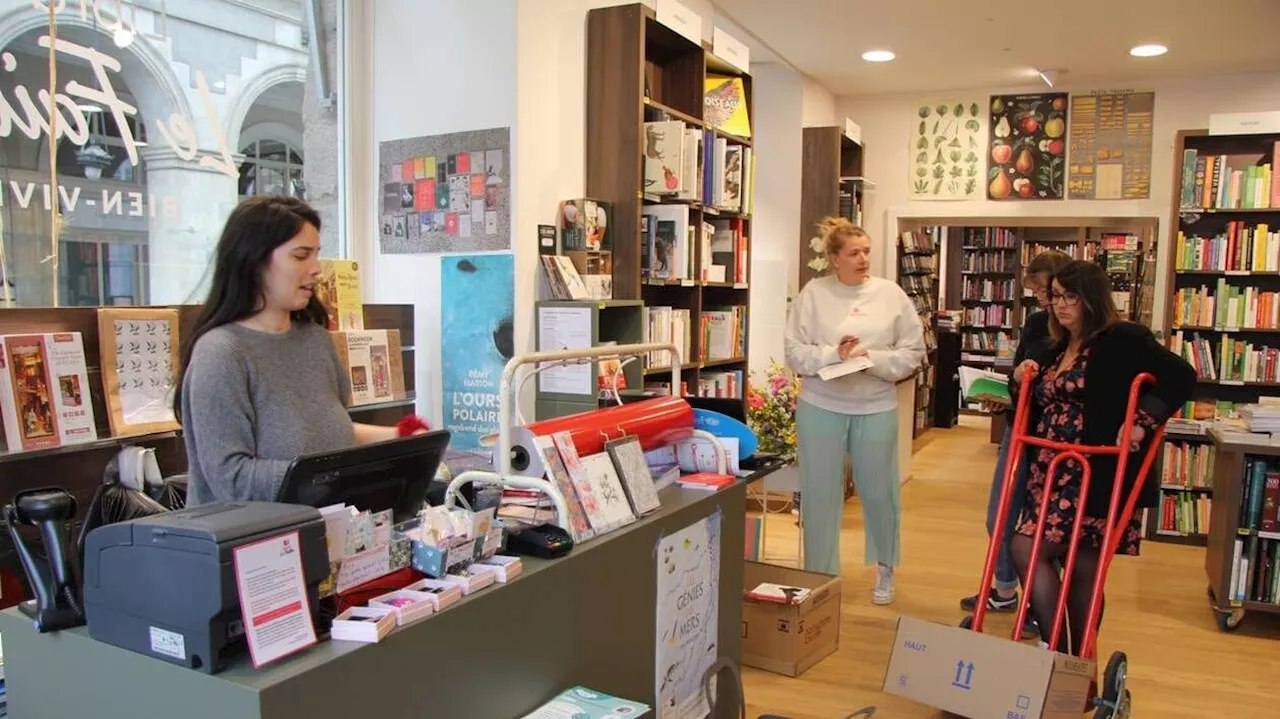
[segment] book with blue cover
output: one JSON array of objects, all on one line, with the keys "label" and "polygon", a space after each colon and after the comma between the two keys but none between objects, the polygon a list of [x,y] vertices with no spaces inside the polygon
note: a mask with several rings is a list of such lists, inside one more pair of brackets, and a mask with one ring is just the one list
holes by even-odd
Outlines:
[{"label": "book with blue cover", "polygon": [[630,719],[647,716],[650,712],[650,707],[643,704],[621,699],[580,686],[576,686],[563,692],[555,698],[530,714],[526,715],[523,719],[611,719],[623,717]]}]

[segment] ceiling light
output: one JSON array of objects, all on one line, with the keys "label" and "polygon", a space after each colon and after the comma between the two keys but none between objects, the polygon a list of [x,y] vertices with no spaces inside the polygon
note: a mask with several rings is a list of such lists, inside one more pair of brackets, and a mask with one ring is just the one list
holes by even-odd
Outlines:
[{"label": "ceiling light", "polygon": [[126,48],[134,41],[134,32],[122,26],[114,29],[113,36],[113,40],[115,45],[120,48]]},{"label": "ceiling light", "polygon": [[1134,47],[1130,51],[1131,55],[1137,57],[1154,57],[1162,55],[1168,52],[1168,47],[1158,44],[1145,44]]},{"label": "ceiling light", "polygon": [[81,113],[97,113],[103,111],[102,107],[96,105],[84,104],[82,105],[78,105],[78,109],[79,109]]},{"label": "ceiling light", "polygon": [[871,62],[886,62],[894,60],[896,56],[893,52],[886,50],[870,50],[863,53],[861,57],[866,61]]},{"label": "ceiling light", "polygon": [[1040,78],[1048,87],[1053,88],[1059,76],[1059,72],[1055,70],[1040,70],[1038,74]]}]

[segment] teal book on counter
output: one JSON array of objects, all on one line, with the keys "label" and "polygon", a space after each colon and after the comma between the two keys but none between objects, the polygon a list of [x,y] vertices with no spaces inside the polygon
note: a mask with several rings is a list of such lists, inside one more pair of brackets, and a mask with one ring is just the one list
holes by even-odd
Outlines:
[{"label": "teal book on counter", "polygon": [[621,699],[578,686],[567,690],[523,719],[606,719],[642,717],[649,715],[650,707],[643,704]]}]

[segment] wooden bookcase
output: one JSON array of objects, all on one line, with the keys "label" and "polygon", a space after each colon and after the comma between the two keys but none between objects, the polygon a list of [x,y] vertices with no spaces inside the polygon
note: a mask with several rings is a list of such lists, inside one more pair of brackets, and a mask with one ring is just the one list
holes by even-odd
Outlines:
[{"label": "wooden bookcase", "polygon": [[[1251,495],[1248,473],[1250,463],[1256,461],[1265,462],[1273,469],[1280,465],[1280,446],[1239,443],[1217,430],[1210,432],[1210,440],[1216,448],[1217,456],[1214,469],[1214,499],[1212,503],[1205,564],[1211,606],[1218,612],[1220,628],[1227,632],[1238,627],[1246,612],[1280,613],[1280,604],[1257,600],[1256,592],[1245,589],[1243,598],[1231,589],[1239,589],[1237,582],[1241,559],[1249,559],[1250,567],[1244,583],[1259,570],[1266,572],[1280,571],[1257,561],[1259,554],[1265,551],[1275,552],[1280,549],[1280,531],[1264,531],[1249,520],[1245,499]],[[1237,542],[1240,546],[1240,555],[1236,554]]]},{"label": "wooden bookcase", "polygon": [[926,355],[926,366],[914,376],[913,439],[918,438],[935,425],[935,390],[937,382],[938,342],[934,329],[933,317],[938,307],[938,250],[944,235],[944,228],[934,226],[901,233],[896,244],[898,255],[897,262],[898,282],[912,299],[924,328]]},{"label": "wooden bookcase", "polygon": [[812,239],[818,236],[818,224],[827,217],[844,217],[856,225],[862,224],[863,193],[872,185],[863,175],[864,147],[851,139],[841,127],[809,127],[803,129],[802,141],[801,194],[798,258],[799,277],[797,287],[802,289],[807,281],[822,273],[810,263],[821,256],[811,246]]},{"label": "wooden bookcase", "polygon": [[[641,300],[646,307],[667,306],[690,311],[690,355],[682,358],[682,381],[692,394],[710,373],[735,372],[745,408],[749,341],[746,309],[750,301],[750,254],[751,218],[748,212],[725,212],[697,200],[677,200],[644,192],[646,121],[677,120],[704,132],[704,140],[724,141],[729,145],[752,148],[752,139],[723,132],[704,123],[705,84],[709,74],[742,78],[749,119],[754,122],[751,76],[713,56],[707,43],[697,44],[658,22],[653,9],[639,3],[590,10],[587,14],[586,145],[586,196],[613,203],[613,298],[621,300]],[[648,279],[643,269],[647,254],[640,226],[646,205],[681,205],[687,209],[690,226],[700,229],[703,221],[728,220],[739,223],[746,245],[744,282],[703,281],[703,253],[694,251],[691,280]],[[700,325],[703,311],[741,306],[741,357],[704,359]],[[670,367],[645,366],[644,376],[660,382]],[[744,167],[744,178],[749,178],[750,167]]]},{"label": "wooden bookcase", "polygon": [[[1171,347],[1197,366],[1200,377],[1193,401],[1192,419],[1209,420],[1230,414],[1234,405],[1255,402],[1262,396],[1280,396],[1280,379],[1274,375],[1246,377],[1234,370],[1224,374],[1223,349],[1251,349],[1255,351],[1280,347],[1280,326],[1266,318],[1256,322],[1240,321],[1247,308],[1234,318],[1217,312],[1207,318],[1187,316],[1205,298],[1220,299],[1221,291],[1280,293],[1280,266],[1253,266],[1253,248],[1243,239],[1245,232],[1266,225],[1270,233],[1280,228],[1280,207],[1273,207],[1269,197],[1258,207],[1241,208],[1206,197],[1202,188],[1206,171],[1200,162],[1207,156],[1231,157],[1233,170],[1244,164],[1274,164],[1280,133],[1251,135],[1210,135],[1207,130],[1178,131],[1174,145],[1170,220],[1173,238],[1165,285],[1168,291],[1163,331]],[[1217,479],[1225,475],[1215,467],[1209,474],[1215,478],[1214,486],[1195,489],[1195,493],[1211,496],[1213,517],[1219,517],[1217,503],[1230,500],[1220,495]],[[1204,534],[1187,536],[1155,535],[1158,528],[1149,516],[1148,524],[1153,540],[1205,544]],[[1208,435],[1177,435],[1167,441],[1203,446],[1211,444]],[[1200,349],[1208,351],[1212,372],[1196,361],[1192,342],[1203,339]],[[1224,238],[1216,251],[1210,241],[1197,242],[1195,238],[1209,240]],[[1240,248],[1236,258],[1227,258],[1228,241],[1231,249]],[[1199,244],[1201,250],[1198,262],[1193,248]],[[1220,453],[1215,461],[1225,461]]]},{"label": "wooden bookcase", "polygon": [[[77,499],[79,520],[102,480],[105,467],[123,445],[155,447],[160,470],[165,477],[186,472],[187,461],[180,431],[174,431],[113,437],[109,427],[100,361],[97,309],[92,307],[0,309],[0,335],[64,332],[80,332],[85,352],[90,394],[99,439],[93,442],[31,451],[0,451],[0,470],[3,474],[3,487],[0,491],[0,501],[6,502],[18,492],[53,485],[70,491]],[[414,410],[414,309],[412,305],[364,305],[365,327],[372,329],[399,329],[401,338],[406,399],[351,408],[353,418],[361,422],[392,425]],[[22,571],[7,533],[0,533],[0,574],[23,577]],[[197,305],[175,306],[179,311],[179,338],[190,332],[199,310]],[[13,606],[24,597],[9,593],[7,581],[1,607]]]}]

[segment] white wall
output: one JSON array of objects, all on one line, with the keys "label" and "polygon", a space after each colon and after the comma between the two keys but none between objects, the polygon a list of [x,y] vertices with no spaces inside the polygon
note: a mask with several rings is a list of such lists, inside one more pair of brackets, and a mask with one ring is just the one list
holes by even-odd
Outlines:
[{"label": "white wall", "polygon": [[[351,192],[354,201],[363,201],[373,208],[380,199],[378,187],[378,144],[386,140],[497,127],[512,127],[514,139],[517,123],[516,0],[487,0],[478,3],[455,0],[381,0],[368,4],[371,63],[366,80],[372,88],[368,109],[371,132],[364,145],[369,155],[364,161],[367,182],[361,193]],[[440,370],[437,351],[440,333],[439,254],[383,255],[378,251],[378,213],[369,212],[360,231],[364,247],[366,287],[364,301],[371,303],[412,303],[415,307],[416,383],[419,413],[440,424]],[[518,173],[521,163],[515,145],[512,154],[513,172]],[[514,174],[513,194],[521,190],[520,175]],[[447,28],[426,38],[423,28]],[[522,235],[517,225],[513,231],[513,246]]]},{"label": "white wall", "polygon": [[789,298],[796,294],[797,256],[795,245],[799,224],[803,105],[805,79],[789,67],[774,63],[752,63],[754,103],[753,132],[757,166],[750,254],[753,282],[749,312],[750,370],[754,373],[767,371],[770,361],[785,362],[782,337]]},{"label": "white wall", "polygon": [[[836,98],[824,87],[810,78],[804,76],[803,81],[802,116],[802,127],[829,126],[837,125],[837,115]],[[841,120],[839,124],[843,126],[843,114]]]},{"label": "white wall", "polygon": [[[868,195],[865,208],[866,224],[877,240],[878,272],[891,274],[892,242],[897,227],[889,227],[890,217],[951,216],[1125,216],[1158,217],[1160,226],[1160,258],[1157,276],[1157,299],[1165,297],[1164,282],[1169,255],[1169,215],[1172,185],[1173,144],[1177,130],[1207,128],[1210,112],[1238,112],[1280,109],[1280,73],[1159,81],[1144,85],[1125,84],[1130,88],[1155,90],[1156,100],[1153,123],[1152,197],[1141,201],[1101,201],[997,202],[985,200],[950,202],[907,201],[910,134],[915,125],[911,113],[915,101],[937,99],[937,92],[931,97],[908,95],[839,98],[836,110],[841,118],[847,116],[862,127],[866,148],[864,174],[878,184]],[[983,97],[1007,91],[1011,88],[988,88],[975,91],[940,93],[948,97]],[[1087,87],[1066,87],[1062,90],[1085,92],[1107,86],[1106,82]],[[1163,305],[1157,301],[1154,323],[1159,327],[1163,319]]]}]

